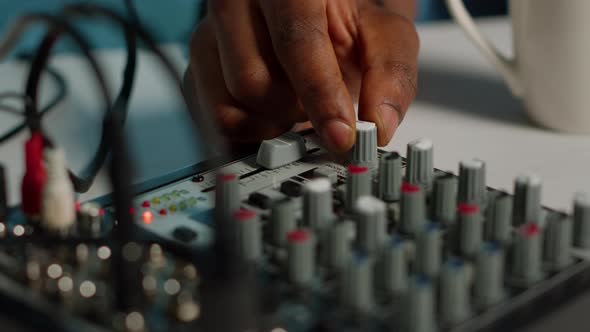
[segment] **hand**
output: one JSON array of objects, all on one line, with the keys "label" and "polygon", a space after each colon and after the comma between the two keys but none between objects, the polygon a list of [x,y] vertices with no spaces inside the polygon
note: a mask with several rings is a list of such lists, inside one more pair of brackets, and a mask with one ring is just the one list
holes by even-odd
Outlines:
[{"label": "hand", "polygon": [[[359,119],[377,123],[379,145],[386,145],[394,134],[416,93],[419,40],[412,21],[375,0],[213,0],[209,2],[209,13],[194,34],[191,43],[191,69],[196,89],[196,95],[200,108],[214,113],[225,135],[234,142],[246,143],[275,137],[292,128],[295,124],[310,120],[325,145],[333,152],[346,152],[355,142],[355,120],[354,102],[359,102]],[[415,0],[396,0],[407,3]]]}]

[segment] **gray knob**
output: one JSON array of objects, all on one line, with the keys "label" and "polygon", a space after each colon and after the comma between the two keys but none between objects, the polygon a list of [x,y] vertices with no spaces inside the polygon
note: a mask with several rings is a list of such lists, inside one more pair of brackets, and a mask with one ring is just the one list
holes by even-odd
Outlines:
[{"label": "gray knob", "polygon": [[413,276],[410,282],[410,286],[406,298],[405,304],[403,308],[404,314],[401,319],[403,323],[400,330],[404,332],[431,332],[435,331],[435,310],[433,285],[430,279],[423,275]]},{"label": "gray knob", "polygon": [[99,204],[91,202],[81,204],[79,214],[78,231],[82,236],[89,237],[100,237],[102,232],[103,218],[102,208]]},{"label": "gray knob", "polygon": [[368,312],[373,305],[373,272],[374,264],[369,255],[363,252],[355,252],[349,263],[344,275],[343,285],[342,289],[343,293],[343,301],[345,306],[359,312]]},{"label": "gray knob", "polygon": [[541,280],[544,276],[541,269],[542,251],[542,230],[536,223],[529,223],[521,226],[517,231],[515,240],[514,255],[512,260],[511,275],[513,280],[517,285],[527,287]]},{"label": "gray knob", "polygon": [[371,169],[377,168],[378,164],[378,156],[377,149],[378,151],[377,138],[377,128],[375,124],[370,122],[358,121],[356,125],[356,143],[351,151],[350,164],[367,167]]},{"label": "gray knob", "polygon": [[403,294],[407,291],[409,282],[408,269],[407,244],[405,240],[399,236],[394,235],[391,240],[389,246],[386,247],[383,257],[383,270],[382,283],[384,291],[390,296],[399,296]]},{"label": "gray knob", "polygon": [[506,296],[506,292],[503,285],[504,281],[504,252],[501,246],[495,242],[487,242],[482,247],[477,256],[475,272],[474,300],[477,307],[483,309],[487,308],[496,304],[503,300]]},{"label": "gray knob", "polygon": [[445,324],[453,325],[463,321],[470,316],[469,299],[469,284],[467,278],[468,274],[465,263],[461,259],[452,257],[444,264],[441,274],[441,283],[440,288],[441,294],[440,298],[441,318]]},{"label": "gray knob", "polygon": [[296,230],[289,233],[288,238],[289,247],[288,248],[288,276],[290,281],[298,287],[305,287],[309,286],[313,279],[315,271],[315,239],[312,233],[307,230]]},{"label": "gray knob", "polygon": [[347,264],[351,255],[351,239],[350,228],[348,224],[342,222],[333,225],[330,230],[328,235],[327,258],[327,263],[329,267],[338,270],[342,270]]},{"label": "gray knob", "polygon": [[433,203],[433,219],[439,222],[446,226],[450,226],[454,224],[456,220],[458,179],[452,174],[437,177],[434,184],[432,195]]},{"label": "gray knob", "polygon": [[380,160],[379,173],[379,197],[386,202],[398,201],[400,198],[400,190],[402,182],[402,177],[401,173],[402,165],[402,159],[397,152],[383,154]]},{"label": "gray knob", "polygon": [[574,224],[575,230],[574,245],[577,247],[584,248],[585,249],[590,248],[590,195],[584,192],[580,192],[575,195],[574,201]]},{"label": "gray knob", "polygon": [[260,259],[262,255],[262,243],[261,226],[259,218],[255,211],[245,210],[238,210],[234,215],[234,220],[236,224],[237,242],[238,257],[239,257],[246,261],[256,261]]},{"label": "gray knob", "polygon": [[418,233],[426,223],[426,200],[424,191],[419,186],[407,183],[404,183],[401,190],[402,192],[400,212],[401,214],[401,231],[405,233],[414,235]]},{"label": "gray knob", "polygon": [[324,229],[332,224],[334,220],[332,197],[332,185],[329,179],[325,178],[317,178],[306,183],[303,189],[303,218],[305,225],[315,230]]},{"label": "gray knob", "polygon": [[515,181],[514,193],[513,222],[514,226],[519,226],[530,222],[539,223],[541,219],[541,188],[542,184],[541,180],[538,176],[530,174],[518,176]]},{"label": "gray knob", "polygon": [[382,248],[387,238],[387,211],[385,203],[378,199],[372,196],[363,196],[357,200],[356,206],[357,224],[357,241],[360,249],[369,253],[374,253]]},{"label": "gray knob", "polygon": [[511,196],[503,192],[491,195],[486,212],[487,216],[486,228],[486,232],[488,239],[504,244],[508,244],[511,238],[512,224],[511,222],[513,201]]},{"label": "gray knob", "polygon": [[458,203],[476,204],[483,208],[487,205],[486,194],[487,193],[486,186],[486,171],[485,162],[475,159],[468,161],[463,161],[460,163],[459,180]]},{"label": "gray knob", "polygon": [[460,249],[461,255],[467,258],[474,258],[481,246],[483,241],[483,220],[479,206],[467,204],[459,204],[458,210],[459,218],[459,231]]},{"label": "gray knob", "polygon": [[345,202],[347,211],[353,212],[357,201],[360,197],[370,195],[372,194],[371,179],[371,173],[367,167],[354,165],[350,165],[348,168],[346,184],[346,198]]},{"label": "gray knob", "polygon": [[277,202],[272,206],[271,213],[271,220],[274,244],[281,247],[285,247],[287,244],[287,236],[289,233],[297,228],[297,214],[298,209],[297,202],[291,198],[287,198],[278,202]]},{"label": "gray knob", "polygon": [[545,247],[544,251],[545,255],[545,261],[548,265],[549,268],[555,271],[559,271],[563,269],[567,266],[572,263],[572,257],[570,252],[572,247],[573,232],[572,221],[567,215],[555,212],[548,217],[548,222],[545,229],[545,237],[544,239]]},{"label": "gray knob", "polygon": [[426,224],[424,228],[418,235],[416,253],[416,262],[417,272],[425,275],[431,278],[438,276],[440,270],[442,255],[442,244],[440,227],[434,223]]},{"label": "gray knob", "polygon": [[239,179],[237,175],[230,173],[221,172],[217,174],[216,182],[215,203],[215,210],[216,222],[226,223],[227,224],[231,221],[233,214],[239,210],[240,206],[240,198]]},{"label": "gray knob", "polygon": [[421,186],[425,191],[430,191],[431,189],[434,176],[433,161],[433,146],[432,141],[422,138],[408,143],[407,150],[406,181],[411,184]]}]

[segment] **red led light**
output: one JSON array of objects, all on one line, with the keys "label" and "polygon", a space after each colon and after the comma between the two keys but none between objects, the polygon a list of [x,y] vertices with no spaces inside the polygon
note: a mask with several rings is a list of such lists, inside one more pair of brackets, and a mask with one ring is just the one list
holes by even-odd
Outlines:
[{"label": "red led light", "polygon": [[421,190],[419,186],[411,184],[407,182],[404,182],[402,185],[401,189],[403,193],[416,193],[421,191],[419,190]]},{"label": "red led light", "polygon": [[471,215],[479,212],[481,210],[480,209],[478,205],[462,203],[458,205],[458,210],[459,214],[464,215]]},{"label": "red led light", "polygon": [[103,209],[100,209],[99,214],[100,216],[104,216],[106,213],[107,212]]},{"label": "red led light", "polygon": [[153,217],[154,217],[152,212],[150,211],[145,211],[142,216],[142,217],[144,224],[151,224],[153,221]]},{"label": "red led light", "polygon": [[369,168],[360,166],[354,165],[350,165],[348,168],[348,172],[355,175],[367,173]]},{"label": "red led light", "polygon": [[148,208],[152,205],[151,204],[149,201],[145,201],[142,203],[142,207],[144,208]]},{"label": "red led light", "polygon": [[159,214],[163,216],[168,214],[168,211],[165,209],[161,209],[159,212]]},{"label": "red led light", "polygon": [[131,215],[135,214],[135,209],[132,207],[130,207],[129,210],[129,212]]}]

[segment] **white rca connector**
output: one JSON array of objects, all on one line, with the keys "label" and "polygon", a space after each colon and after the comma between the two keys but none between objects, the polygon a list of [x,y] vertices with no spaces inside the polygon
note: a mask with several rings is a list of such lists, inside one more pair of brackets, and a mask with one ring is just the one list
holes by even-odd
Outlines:
[{"label": "white rca connector", "polygon": [[74,193],[73,187],[68,175],[65,164],[65,154],[63,150],[58,148],[54,148],[45,150],[46,167],[47,171],[47,180],[43,190],[42,201],[42,209],[41,214],[43,227],[50,232],[65,235],[72,229],[76,219]]}]

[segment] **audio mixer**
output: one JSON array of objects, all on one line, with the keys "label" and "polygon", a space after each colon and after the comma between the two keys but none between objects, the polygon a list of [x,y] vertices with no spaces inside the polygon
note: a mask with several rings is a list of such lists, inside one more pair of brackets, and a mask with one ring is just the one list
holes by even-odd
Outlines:
[{"label": "audio mixer", "polygon": [[[574,200],[573,215],[541,207],[541,179],[530,173],[515,178],[514,195],[487,187],[485,162],[475,159],[460,162],[457,175],[433,168],[433,142],[421,138],[408,144],[405,159],[397,153],[378,150],[375,124],[359,121],[357,128],[357,143],[343,164],[332,160],[312,132],[290,133],[262,143],[257,153],[167,183],[137,195],[131,211],[139,239],[116,248],[110,234],[117,225],[113,206],[89,202],[77,205],[77,222],[55,233],[40,219],[22,217],[18,209],[12,209],[0,227],[0,236],[4,244],[0,249],[0,290],[2,307],[12,308],[14,316],[46,330],[89,331],[266,331],[279,332],[329,331],[408,332],[512,330],[590,286],[590,263],[585,259],[590,243],[590,197],[580,193]],[[214,250],[227,262],[201,259]],[[227,274],[210,273],[221,268]]]}]

